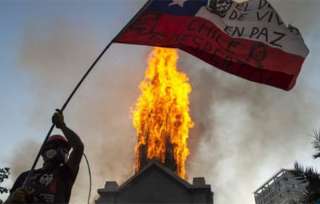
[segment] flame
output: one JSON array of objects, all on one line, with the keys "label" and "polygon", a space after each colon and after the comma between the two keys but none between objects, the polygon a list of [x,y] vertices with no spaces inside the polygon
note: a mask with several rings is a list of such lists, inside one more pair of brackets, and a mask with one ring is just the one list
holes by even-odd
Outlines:
[{"label": "flame", "polygon": [[188,141],[189,129],[194,125],[189,113],[189,95],[192,89],[187,75],[177,70],[177,66],[178,54],[176,49],[161,48],[155,47],[149,57],[148,63],[148,67],[145,73],[145,79],[141,82],[139,86],[141,93],[133,110],[133,124],[137,132],[136,156],[135,167],[136,171],[141,170],[140,161],[142,159],[140,154],[141,148],[145,147],[147,159],[156,159],[163,163],[165,162],[168,145],[170,144],[172,148],[173,158],[176,165],[176,172],[181,178],[186,178],[186,161],[189,154]]}]

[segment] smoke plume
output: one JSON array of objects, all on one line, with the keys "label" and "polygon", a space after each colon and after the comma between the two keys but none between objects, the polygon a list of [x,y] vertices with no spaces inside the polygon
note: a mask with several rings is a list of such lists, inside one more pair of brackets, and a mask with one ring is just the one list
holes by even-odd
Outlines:
[{"label": "smoke plume", "polygon": [[[133,173],[133,163],[135,138],[135,131],[131,124],[131,112],[130,107],[134,104],[138,94],[138,85],[143,76],[144,69],[146,65],[145,60],[148,54],[149,48],[139,48],[138,54],[132,55],[137,49],[133,47],[127,51],[123,51],[125,46],[113,45],[110,50],[99,63],[75,96],[65,112],[66,124],[77,132],[85,143],[85,151],[90,161],[93,180],[93,200],[96,196],[96,189],[104,187],[105,180],[115,180],[121,183]],[[21,71],[31,79],[29,85],[32,90],[31,97],[35,98],[33,109],[29,111],[29,120],[32,127],[45,135],[46,127],[50,126],[50,118],[55,108],[60,107],[75,85],[103,47],[92,37],[94,33],[84,32],[70,23],[61,19],[55,19],[50,24],[39,27],[32,25],[25,30],[25,39],[22,45],[19,61],[21,66]],[[31,143],[18,144],[17,154],[11,160],[11,167],[14,171],[13,178],[30,167],[35,154],[39,148],[39,144]],[[89,179],[86,165],[83,159],[77,181],[74,186],[71,203],[84,203],[89,189]],[[38,136],[41,142],[42,137]],[[25,157],[29,159],[20,159]]]},{"label": "smoke plume", "polygon": [[196,125],[191,136],[193,143],[192,153],[189,165],[190,175],[197,176],[205,175],[208,182],[212,184],[215,192],[217,203],[235,203],[239,200],[243,203],[253,203],[253,192],[277,171],[283,168],[291,168],[295,159],[304,159],[303,154],[309,152],[311,158],[311,139],[308,135],[318,122],[319,104],[311,100],[303,85],[298,85],[296,89],[288,93],[233,77],[204,65],[194,68],[194,60],[185,60],[184,67],[191,67],[188,71],[193,83],[192,112]]},{"label": "smoke plume", "polygon": [[[253,203],[253,192],[274,173],[283,167],[290,167],[294,160],[306,158],[311,150],[309,132],[319,124],[319,104],[316,100],[315,91],[306,82],[310,76],[304,73],[295,89],[290,92],[286,92],[244,80],[218,70],[181,51],[179,68],[187,72],[193,87],[191,98],[191,108],[195,126],[190,135],[191,156],[188,163],[189,177],[204,176],[208,183],[212,184],[215,195],[215,204],[236,203]],[[138,84],[143,78],[148,53],[151,49],[142,46],[120,45],[113,45],[97,66],[71,102],[65,113],[66,123],[78,133],[85,143],[85,151],[90,161],[93,179],[93,196],[97,197],[96,188],[103,188],[105,180],[115,180],[120,184],[133,173],[134,146],[136,139],[135,132],[131,125],[130,110],[138,96]],[[29,84],[34,98],[34,109],[30,110],[30,124],[45,134],[45,127],[50,126],[50,117],[54,109],[61,104],[104,45],[93,37],[94,33],[84,31],[79,27],[75,27],[65,19],[54,20],[48,25],[37,27],[32,24],[25,30],[19,61],[21,65],[21,72],[28,75],[31,80]],[[29,167],[34,153],[27,151],[37,149],[38,143],[23,143],[12,161],[12,169],[15,175]],[[88,188],[88,177],[86,167],[83,160],[70,203],[82,203],[86,200]],[[279,6],[287,5],[286,1],[282,1]],[[295,1],[296,8],[302,4]],[[303,33],[309,28],[301,27]]]}]

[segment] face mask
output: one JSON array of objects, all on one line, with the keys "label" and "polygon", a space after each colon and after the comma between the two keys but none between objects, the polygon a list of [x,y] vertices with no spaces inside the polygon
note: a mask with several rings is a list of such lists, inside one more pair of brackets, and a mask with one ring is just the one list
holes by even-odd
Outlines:
[{"label": "face mask", "polygon": [[49,160],[54,158],[55,156],[56,158],[57,152],[55,149],[50,149],[44,152],[44,156]]},{"label": "face mask", "polygon": [[66,163],[68,158],[68,151],[66,149],[62,148],[57,148],[59,149],[49,149],[45,151],[44,150],[43,157],[45,162],[51,161],[52,162],[60,164],[61,163]]}]

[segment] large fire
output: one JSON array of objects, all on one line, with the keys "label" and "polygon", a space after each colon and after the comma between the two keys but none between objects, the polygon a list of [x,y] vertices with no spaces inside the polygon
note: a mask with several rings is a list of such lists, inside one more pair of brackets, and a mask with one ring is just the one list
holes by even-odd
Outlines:
[{"label": "large fire", "polygon": [[145,78],[140,85],[141,94],[137,101],[133,111],[133,124],[137,132],[136,158],[135,165],[136,171],[141,170],[141,149],[145,148],[147,159],[156,159],[165,164],[169,144],[172,149],[173,158],[176,166],[176,172],[181,178],[186,178],[186,161],[189,154],[188,141],[189,129],[194,125],[189,113],[189,95],[191,92],[191,86],[188,77],[183,73],[177,70],[178,53],[175,49],[161,48],[155,47],[150,55],[148,62],[148,67],[145,73]]}]

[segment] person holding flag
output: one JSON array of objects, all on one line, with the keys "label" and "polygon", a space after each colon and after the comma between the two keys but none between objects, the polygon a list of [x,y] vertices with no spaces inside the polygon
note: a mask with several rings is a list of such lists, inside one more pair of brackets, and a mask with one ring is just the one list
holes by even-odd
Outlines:
[{"label": "person holding flag", "polygon": [[[58,203],[65,204],[69,203],[72,188],[77,176],[82,156],[84,152],[84,144],[76,133],[66,126],[62,112],[63,111],[57,110],[52,117],[53,124],[62,131],[65,137],[58,135],[51,135],[40,151],[44,162],[43,167],[34,171],[25,186],[24,183],[30,171],[23,172],[16,180],[10,192],[10,195],[5,203],[6,204],[21,203]],[[72,150],[69,156],[70,149]]]}]

